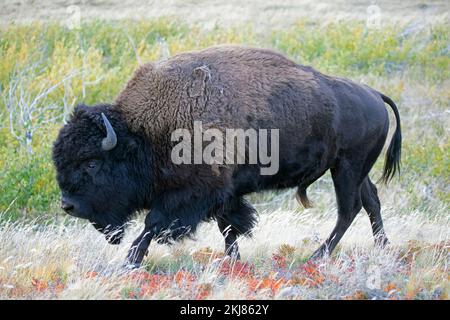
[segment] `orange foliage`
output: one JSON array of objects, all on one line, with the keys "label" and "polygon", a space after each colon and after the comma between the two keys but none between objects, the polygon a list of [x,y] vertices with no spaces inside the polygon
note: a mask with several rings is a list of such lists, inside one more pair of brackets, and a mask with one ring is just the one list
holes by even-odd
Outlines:
[{"label": "orange foliage", "polygon": [[98,276],[98,273],[94,271],[88,271],[90,272],[86,272],[85,277],[86,278],[94,278]]},{"label": "orange foliage", "polygon": [[359,290],[354,293],[354,294],[344,297],[344,300],[364,300],[368,299],[367,294],[362,291]]},{"label": "orange foliage", "polygon": [[146,295],[151,295],[160,290],[169,286],[170,284],[171,279],[169,276],[163,275],[152,275],[148,273],[147,272],[147,276],[140,278],[144,279],[140,287],[139,297],[142,297]]},{"label": "orange foliage", "polygon": [[198,263],[201,264],[206,264],[216,259],[222,258],[225,255],[221,252],[213,251],[210,247],[206,247],[194,252],[192,255],[193,260]]},{"label": "orange foliage", "polygon": [[242,278],[253,274],[254,270],[253,271],[253,266],[247,263],[244,263],[240,261],[232,261],[226,260],[221,263],[221,264],[219,268],[219,272],[224,275],[231,277],[238,277]]},{"label": "orange foliage", "polygon": [[282,286],[286,284],[286,280],[282,278],[279,279],[269,278],[258,279],[254,278],[249,278],[247,282],[250,291],[255,291],[263,289],[270,289],[272,293],[272,294],[276,294]]},{"label": "orange foliage", "polygon": [[212,290],[212,285],[210,284],[200,284],[198,287],[198,291],[197,295],[195,299],[199,300],[203,300],[207,298],[210,294]]},{"label": "orange foliage", "polygon": [[393,291],[398,291],[397,285],[395,283],[389,282],[385,287],[384,285],[383,291],[387,293],[389,293]]},{"label": "orange foliage", "polygon": [[191,285],[195,282],[196,278],[196,277],[189,272],[181,270],[177,272],[174,277],[175,281],[178,285],[187,285],[187,286]]},{"label": "orange foliage", "polygon": [[48,282],[44,281],[41,281],[35,278],[32,278],[31,283],[37,292],[42,292],[48,289]]},{"label": "orange foliage", "polygon": [[[230,279],[238,278],[247,284],[248,290],[247,300],[256,298],[259,290],[264,290],[275,296],[284,285],[298,285],[316,288],[322,285],[325,281],[339,284],[339,278],[335,275],[325,275],[324,271],[320,265],[311,261],[306,262],[297,269],[287,270],[287,260],[296,248],[287,245],[280,248],[272,257],[273,272],[265,276],[260,275],[252,264],[230,259],[222,259],[217,270],[219,274]],[[135,271],[124,277],[139,282],[138,287],[128,292],[129,297],[138,298],[153,294],[164,288],[172,287],[177,290],[181,290],[184,295],[200,300],[207,299],[211,294],[214,286],[210,283],[199,284],[197,276],[187,270],[181,270],[175,273],[166,275],[152,274],[145,271]],[[410,278],[406,288],[401,289],[393,282],[386,283],[382,289],[392,299],[414,299],[423,287],[419,285],[417,279]],[[194,261],[201,264],[207,264],[219,258],[223,258],[223,254],[206,247],[194,252],[192,256]],[[407,268],[400,271],[406,273],[415,259],[414,257],[421,249],[415,243],[411,241],[406,252],[401,258]],[[57,281],[46,282],[33,279],[32,283],[36,291],[46,291],[49,287],[57,293],[64,289],[64,285]],[[343,298],[351,300],[369,299],[366,292],[359,290]],[[356,264],[350,260],[349,266],[340,265],[348,272],[353,272]],[[87,278],[99,277],[97,273],[93,271],[85,274]],[[439,244],[439,248],[432,249],[447,249],[446,244]],[[404,291],[404,296],[400,298],[399,293]]]},{"label": "orange foliage", "polygon": [[303,265],[303,272],[308,280],[306,284],[313,287],[317,287],[325,281],[325,277],[323,273],[319,270],[319,267],[313,262],[309,261]]}]

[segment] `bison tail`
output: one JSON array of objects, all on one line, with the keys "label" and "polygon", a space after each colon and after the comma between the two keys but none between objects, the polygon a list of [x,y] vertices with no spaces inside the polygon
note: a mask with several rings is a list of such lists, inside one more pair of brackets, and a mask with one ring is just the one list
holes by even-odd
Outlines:
[{"label": "bison tail", "polygon": [[311,202],[310,201],[307,196],[306,188],[298,188],[297,192],[296,193],[296,197],[297,201],[301,204],[306,208],[311,208],[313,207]]},{"label": "bison tail", "polygon": [[388,97],[380,93],[381,96],[384,102],[388,104],[392,109],[394,113],[396,120],[396,129],[393,136],[387,151],[385,161],[383,173],[380,181],[386,184],[393,178],[396,173],[400,173],[401,148],[402,140],[400,117],[397,107],[393,101]]}]

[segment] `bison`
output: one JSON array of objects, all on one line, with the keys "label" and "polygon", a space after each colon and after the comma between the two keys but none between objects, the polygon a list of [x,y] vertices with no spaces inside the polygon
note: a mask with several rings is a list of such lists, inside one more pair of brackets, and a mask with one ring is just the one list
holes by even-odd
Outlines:
[{"label": "bison", "polygon": [[[300,65],[271,50],[233,46],[218,46],[199,51],[178,54],[166,60],[142,65],[113,103],[92,106],[78,105],[69,121],[60,131],[53,148],[53,158],[62,195],[61,206],[69,215],[89,220],[113,244],[121,242],[126,223],[135,212],[148,209],[144,230],[133,243],[127,257],[127,265],[139,268],[152,239],[162,243],[169,243],[193,234],[201,221],[216,220],[220,231],[224,236],[226,253],[239,259],[237,236],[250,234],[256,222],[256,211],[243,196],[258,191],[297,187],[297,199],[308,208],[307,188],[327,171],[331,171],[338,207],[337,223],[330,236],[311,257],[318,258],[331,253],[362,207],[368,212],[376,244],[386,245],[388,241],[383,226],[377,189],[368,176],[382,149],[388,136],[389,120],[384,102],[392,108],[396,121],[396,129],[387,151],[382,179],[386,183],[399,171],[401,148],[400,116],[397,107],[389,97],[367,86],[358,84],[346,79],[324,75],[311,67]],[[180,128],[192,131],[194,121],[201,121],[204,127],[224,132],[227,128],[258,129],[279,129],[278,141],[268,141],[268,144],[278,143],[280,169],[273,175],[262,175],[259,170],[263,163],[249,164],[175,164],[171,159],[171,151],[174,145],[170,134]]]}]

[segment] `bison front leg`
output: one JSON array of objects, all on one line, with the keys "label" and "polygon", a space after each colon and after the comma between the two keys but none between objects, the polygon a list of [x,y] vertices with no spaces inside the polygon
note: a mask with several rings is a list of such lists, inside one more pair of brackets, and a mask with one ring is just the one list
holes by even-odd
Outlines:
[{"label": "bison front leg", "polygon": [[148,252],[148,248],[153,237],[154,237],[153,224],[150,218],[150,214],[147,214],[145,221],[145,225],[144,229],[140,235],[134,241],[128,253],[126,260],[125,267],[131,269],[139,268],[144,258]]},{"label": "bison front leg", "polygon": [[[145,228],[139,236],[133,243],[128,253],[126,265],[127,268],[138,268],[147,254],[148,248],[152,239],[154,239],[159,243],[171,243],[181,239],[190,233],[195,231],[197,225],[205,216],[197,213],[202,213],[202,210],[196,210],[198,206],[183,206],[179,209],[170,212],[161,210],[157,208],[153,208],[149,214],[147,214],[145,221]],[[187,211],[186,208],[192,209]]]},{"label": "bison front leg", "polygon": [[226,220],[222,218],[218,218],[217,220],[219,229],[223,236],[224,236],[225,244],[225,254],[231,257],[231,258],[239,260],[240,259],[240,255],[237,240],[237,236],[233,228]]},{"label": "bison front leg", "polygon": [[225,241],[225,254],[235,259],[240,259],[240,255],[237,241],[237,237],[241,235],[247,236],[251,236],[251,230],[256,223],[256,211],[243,197],[238,197],[230,200],[227,210],[221,215],[217,217],[217,221],[220,232],[223,234]]}]

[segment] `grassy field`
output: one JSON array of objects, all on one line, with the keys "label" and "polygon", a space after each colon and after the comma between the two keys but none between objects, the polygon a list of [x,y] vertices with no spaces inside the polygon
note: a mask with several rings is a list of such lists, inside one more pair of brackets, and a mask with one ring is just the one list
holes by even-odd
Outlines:
[{"label": "grassy field", "polygon": [[[70,29],[56,22],[35,22],[31,24],[3,24],[0,32],[0,298],[76,298],[137,299],[196,298],[357,299],[448,299],[449,289],[450,135],[450,57],[449,24],[444,21],[423,24],[386,22],[379,28],[370,28],[358,19],[326,22],[300,18],[282,27],[262,30],[249,23],[203,28],[202,24],[191,22],[185,24],[174,18],[155,18],[146,20],[86,21],[79,28]],[[139,219],[131,223],[125,241],[119,246],[110,246],[90,225],[67,217],[59,209],[59,194],[51,161],[51,147],[58,130],[77,102],[89,104],[112,101],[141,62],[167,58],[179,52],[225,43],[242,44],[276,49],[300,63],[310,65],[325,73],[348,77],[371,86],[391,97],[399,105],[404,138],[401,176],[386,186],[379,185],[383,216],[391,245],[383,250],[374,248],[367,214],[361,212],[332,257],[315,264],[306,263],[307,258],[330,233],[336,218],[336,205],[330,176],[326,175],[311,187],[310,197],[315,208],[305,210],[297,204],[291,190],[249,196],[260,212],[260,220],[253,239],[241,239],[243,261],[235,264],[221,258],[222,240],[215,224],[203,225],[197,233],[197,241],[187,240],[171,247],[152,244],[143,269],[132,273],[122,271],[121,265],[131,242],[142,226]],[[381,176],[382,158],[371,173],[375,180]]]}]

